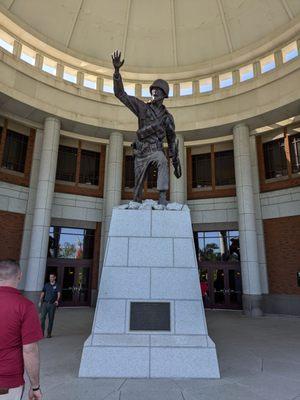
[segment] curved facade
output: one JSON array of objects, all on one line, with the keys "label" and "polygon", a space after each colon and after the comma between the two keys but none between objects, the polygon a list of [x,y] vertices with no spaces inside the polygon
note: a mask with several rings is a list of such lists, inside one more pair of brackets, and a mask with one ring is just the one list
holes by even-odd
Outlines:
[{"label": "curved facade", "polygon": [[[162,47],[172,42],[173,53],[160,60],[154,57],[150,62],[143,51],[133,53],[131,49],[135,42],[136,21],[145,2],[128,1],[127,8],[117,14],[124,21],[115,25],[128,33],[114,36],[112,42],[102,43],[99,59],[95,57],[98,30],[82,52],[80,46],[80,26],[89,18],[93,2],[80,11],[80,2],[70,2],[61,13],[69,18],[64,29],[61,25],[55,34],[51,9],[37,8],[33,0],[25,11],[19,1],[1,1],[0,64],[1,139],[0,146],[0,219],[4,238],[1,242],[1,258],[19,258],[23,271],[22,289],[30,296],[34,296],[41,290],[46,274],[55,271],[64,287],[64,305],[86,305],[94,303],[101,272],[101,266],[112,208],[132,198],[133,170],[130,143],[135,136],[136,120],[112,94],[110,66],[104,56],[107,46],[125,47],[129,62],[123,76],[127,92],[147,100],[147,86],[156,76],[164,76],[172,87],[172,97],[165,102],[174,116],[184,174],[180,180],[170,179],[169,201],[187,202],[191,210],[201,281],[207,283],[206,306],[220,308],[242,308],[251,315],[259,315],[263,312],[299,314],[300,294],[299,248],[300,236],[300,120],[299,113],[300,50],[299,11],[296,1],[279,2],[273,10],[273,28],[266,22],[263,30],[249,33],[247,24],[239,42],[237,36],[244,18],[245,24],[258,9],[248,3],[250,15],[241,7],[239,16],[227,1],[216,1],[217,13],[208,9],[217,24],[216,46],[211,43],[210,54],[184,56],[186,49],[183,45],[192,34],[184,23],[194,5],[190,1],[185,13],[175,1],[167,13],[171,25],[163,34]],[[145,198],[156,198],[156,171],[151,169],[145,189]],[[103,15],[100,26],[104,31],[109,15]],[[269,16],[268,1],[258,3]],[[200,32],[201,20],[194,27],[195,34]],[[92,27],[85,35],[92,37]]]}]

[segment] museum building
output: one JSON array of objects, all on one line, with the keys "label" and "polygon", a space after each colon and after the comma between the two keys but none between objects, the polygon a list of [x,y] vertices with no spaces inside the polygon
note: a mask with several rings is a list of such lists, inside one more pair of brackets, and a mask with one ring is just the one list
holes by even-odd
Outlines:
[{"label": "museum building", "polygon": [[[114,96],[110,53],[119,48],[126,59],[121,71],[126,92],[147,102],[150,98],[149,87],[156,78],[168,80],[171,93],[164,103],[174,117],[183,174],[177,181],[170,166],[169,202],[187,203],[190,208],[199,268],[199,285],[206,308],[244,309],[248,315],[257,315],[261,312],[300,315],[300,4],[298,0],[220,0],[216,1],[102,0],[42,1],[0,0],[0,224],[1,228],[0,259],[18,259],[23,271],[22,289],[29,298],[35,299],[49,273],[55,273],[62,288],[62,306],[90,306],[95,305],[112,208],[133,199],[134,173],[131,145],[137,128],[137,119]],[[144,189],[144,198],[157,200],[157,170],[151,166]]]}]

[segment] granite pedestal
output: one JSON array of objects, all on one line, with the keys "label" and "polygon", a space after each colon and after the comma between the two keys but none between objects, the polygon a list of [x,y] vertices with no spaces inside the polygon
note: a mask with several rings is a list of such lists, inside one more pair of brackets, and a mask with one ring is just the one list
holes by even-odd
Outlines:
[{"label": "granite pedestal", "polygon": [[[215,346],[208,335],[199,281],[190,214],[186,206],[180,211],[142,209],[138,210],[114,209],[112,216],[106,250],[97,305],[91,334],[84,345],[79,374],[80,377],[200,378],[219,378],[219,370]],[[154,320],[146,325],[138,320],[148,315]],[[166,312],[169,322],[161,324],[160,318],[166,318]]]}]

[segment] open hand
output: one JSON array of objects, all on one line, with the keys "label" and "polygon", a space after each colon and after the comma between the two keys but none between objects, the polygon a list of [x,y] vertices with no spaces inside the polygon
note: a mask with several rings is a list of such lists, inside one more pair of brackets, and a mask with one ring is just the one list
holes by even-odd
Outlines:
[{"label": "open hand", "polygon": [[117,71],[121,68],[124,63],[125,60],[123,59],[121,62],[121,52],[119,50],[115,50],[112,55],[111,54],[113,64],[116,71]]}]

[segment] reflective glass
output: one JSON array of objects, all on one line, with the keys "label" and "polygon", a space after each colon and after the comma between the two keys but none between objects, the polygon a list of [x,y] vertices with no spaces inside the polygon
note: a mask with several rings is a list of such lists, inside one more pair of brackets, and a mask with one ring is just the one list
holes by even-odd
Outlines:
[{"label": "reflective glass", "polygon": [[49,238],[48,257],[58,258],[73,259],[93,259],[94,239],[94,230],[77,228],[73,228],[51,227],[49,234]]}]

